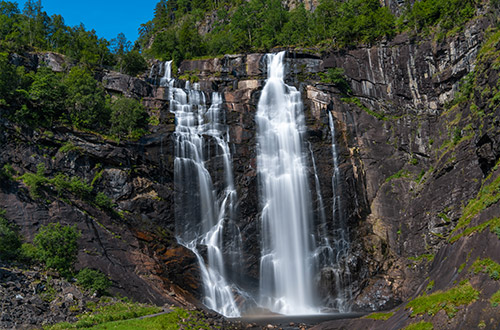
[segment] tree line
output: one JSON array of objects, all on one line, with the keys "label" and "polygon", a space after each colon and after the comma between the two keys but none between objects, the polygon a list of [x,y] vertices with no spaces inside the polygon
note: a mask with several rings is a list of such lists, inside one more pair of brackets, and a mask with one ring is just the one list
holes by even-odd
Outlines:
[{"label": "tree line", "polygon": [[285,8],[281,0],[160,0],[156,6],[154,18],[140,27],[140,37],[137,42],[138,46],[152,56],[162,59],[174,59],[178,63],[183,59],[204,56],[215,56],[230,53],[265,51],[277,46],[297,46],[331,48],[341,48],[361,44],[370,44],[393,36],[400,31],[408,31],[412,33],[427,33],[434,28],[443,36],[450,31],[459,29],[474,16],[480,0],[421,0],[412,5],[408,1],[405,6],[404,13],[399,17],[394,16],[387,7],[381,6],[379,0],[321,0],[314,11],[308,11],[302,3],[293,9]]}]

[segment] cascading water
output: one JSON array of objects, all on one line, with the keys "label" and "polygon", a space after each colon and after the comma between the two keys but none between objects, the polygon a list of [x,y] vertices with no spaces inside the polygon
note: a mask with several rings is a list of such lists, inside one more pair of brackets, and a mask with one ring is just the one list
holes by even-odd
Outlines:
[{"label": "cascading water", "polygon": [[[176,235],[179,243],[193,250],[199,261],[205,295],[204,302],[208,307],[228,317],[238,317],[240,313],[234,299],[234,288],[226,280],[226,266],[233,272],[239,261],[235,256],[240,256],[241,239],[232,219],[236,198],[231,165],[231,158],[227,140],[228,135],[221,114],[222,97],[217,93],[212,94],[212,106],[207,110],[205,97],[196,84],[191,89],[187,83],[186,89],[174,88],[173,80],[170,75],[171,61],[165,63],[165,73],[160,85],[169,86],[169,97],[172,111],[176,117],[175,146],[174,177],[176,193],[175,201]],[[206,159],[205,153],[207,145],[205,139],[213,139],[217,147],[217,156],[222,158],[225,175],[223,192],[216,190],[211,176],[205,165]],[[233,236],[230,243],[230,263],[226,262],[223,250],[223,235],[228,226]],[[206,260],[199,250],[198,245],[206,246]]]},{"label": "cascading water", "polygon": [[[168,61],[166,61],[163,65],[164,71],[164,75],[160,80],[160,86],[164,87],[169,86],[170,82],[172,81],[171,74],[172,60]],[[162,69],[162,65],[160,65],[160,70]]]},{"label": "cascading water", "polygon": [[268,54],[268,78],[259,101],[256,119],[258,130],[258,171],[261,189],[262,216],[262,252],[260,268],[260,303],[274,312],[285,314],[314,314],[320,311],[315,305],[315,291],[313,287],[312,256],[314,244],[311,231],[312,209],[302,137],[305,127],[300,93],[295,88],[284,83],[284,52],[276,54]]},{"label": "cascading water", "polygon": [[330,280],[334,282],[336,295],[330,303],[332,308],[341,312],[346,312],[350,311],[349,302],[352,297],[352,292],[349,266],[347,261],[348,255],[350,249],[348,229],[345,216],[345,211],[342,202],[342,186],[335,135],[335,127],[332,114],[329,111],[329,122],[332,141],[333,172],[332,179],[333,203],[332,207],[333,213],[333,242],[328,241],[328,248],[330,257],[326,259],[322,269],[330,273]]}]

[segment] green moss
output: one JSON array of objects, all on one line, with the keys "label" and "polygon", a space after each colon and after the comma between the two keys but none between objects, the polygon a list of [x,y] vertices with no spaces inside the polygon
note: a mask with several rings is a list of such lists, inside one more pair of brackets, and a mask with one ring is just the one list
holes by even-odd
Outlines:
[{"label": "green moss", "polygon": [[403,328],[403,330],[433,330],[434,328],[432,323],[423,321],[420,321],[420,322],[408,325],[407,327]]},{"label": "green moss", "polygon": [[461,229],[469,225],[470,221],[478,214],[485,209],[497,203],[500,199],[500,175],[490,183],[482,187],[475,199],[470,200],[466,207],[465,207],[456,227],[452,232],[452,235]]},{"label": "green moss", "polygon": [[359,99],[355,97],[352,97],[348,98],[342,98],[341,100],[346,103],[353,104],[354,104],[367,113],[372,116],[380,120],[381,120],[385,121],[389,119],[383,114],[378,113],[370,109],[363,105]]},{"label": "green moss", "polygon": [[500,290],[495,293],[494,293],[490,299],[490,304],[491,302],[492,307],[498,307],[500,304]]},{"label": "green moss", "polygon": [[394,179],[403,178],[407,178],[411,176],[411,173],[408,171],[404,169],[401,169],[401,170],[385,179],[386,184],[388,182],[389,182]]},{"label": "green moss", "polygon": [[459,272],[457,273],[461,273],[465,267],[466,265],[466,263],[464,263],[460,265],[457,271]]},{"label": "green moss", "polygon": [[394,312],[380,312],[378,313],[372,313],[368,315],[365,316],[365,318],[377,320],[387,320],[394,315]]},{"label": "green moss", "polygon": [[488,274],[491,278],[495,280],[499,280],[500,278],[500,264],[496,263],[496,262],[489,258],[481,259],[478,258],[472,265],[469,269],[475,274],[477,274],[481,272],[484,273]]},{"label": "green moss", "polygon": [[432,316],[441,310],[445,311],[449,317],[453,317],[457,311],[458,306],[467,305],[477,300],[479,296],[479,292],[472,287],[468,281],[458,286],[450,289],[444,292],[438,291],[432,294],[418,297],[408,303],[406,307],[407,309],[411,309],[411,316],[427,314]]},{"label": "green moss", "polygon": [[58,152],[63,153],[67,153],[71,151],[78,151],[82,150],[78,147],[74,145],[72,141],[68,141],[62,145],[59,149]]},{"label": "green moss", "polygon": [[483,231],[487,228],[490,227],[490,231],[498,235],[497,230],[499,228],[500,224],[500,218],[495,218],[488,221],[482,223],[476,226],[467,228],[461,233],[450,238],[449,241],[452,243],[456,241],[460,238],[464,236],[468,236],[472,234],[477,232],[481,233]]},{"label": "green moss", "polygon": [[435,281],[433,280],[429,282],[426,288],[426,290],[427,292],[432,291],[433,287],[434,289]]},{"label": "green moss", "polygon": [[412,261],[418,262],[422,262],[425,258],[427,262],[432,262],[434,259],[435,255],[433,254],[423,254],[416,257],[409,257],[408,259]]}]

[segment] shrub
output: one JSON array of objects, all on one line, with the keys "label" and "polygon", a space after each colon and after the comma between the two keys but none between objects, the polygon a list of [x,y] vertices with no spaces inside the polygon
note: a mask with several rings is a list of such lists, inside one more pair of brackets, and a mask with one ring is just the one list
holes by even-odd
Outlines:
[{"label": "shrub", "polygon": [[320,73],[320,78],[322,83],[332,84],[338,88],[343,94],[349,94],[351,91],[349,84],[342,68],[336,68],[338,67],[334,68],[329,68],[327,72],[325,73]]},{"label": "shrub", "polygon": [[110,209],[113,207],[113,203],[111,199],[105,194],[101,192],[100,192],[96,194],[95,200],[96,204],[100,207],[106,209]]},{"label": "shrub", "polygon": [[16,258],[19,254],[19,250],[21,246],[21,242],[16,226],[8,222],[8,221],[5,217],[5,210],[0,210],[0,258],[6,260],[10,260]]},{"label": "shrub", "polygon": [[94,291],[100,295],[105,294],[107,289],[111,286],[111,282],[105,274],[98,270],[88,269],[90,268],[85,268],[80,270],[76,277],[78,283],[85,289]]},{"label": "shrub", "polygon": [[37,165],[37,173],[24,173],[20,178],[28,187],[32,198],[35,199],[40,197],[40,189],[49,182],[45,175],[45,165],[41,163]]},{"label": "shrub", "polygon": [[58,223],[51,223],[46,226],[42,226],[39,231],[35,236],[34,240],[34,244],[36,248],[36,258],[48,267],[59,271],[61,275],[66,276],[71,274],[72,268],[77,256],[78,248],[77,240],[81,235],[76,226],[63,226]]}]

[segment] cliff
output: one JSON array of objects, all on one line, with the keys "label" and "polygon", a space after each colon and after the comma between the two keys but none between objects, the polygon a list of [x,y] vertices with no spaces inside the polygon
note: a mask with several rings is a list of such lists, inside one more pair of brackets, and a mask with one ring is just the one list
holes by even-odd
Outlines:
[{"label": "cliff", "polygon": [[[422,320],[433,323],[436,328],[473,328],[481,324],[491,328],[499,328],[498,309],[491,298],[498,289],[499,240],[495,231],[499,230],[500,198],[499,170],[500,146],[498,80],[499,34],[486,29],[490,23],[487,18],[479,18],[466,26],[463,32],[440,41],[429,38],[421,40],[404,34],[378,46],[323,53],[288,50],[287,55],[287,83],[298,87],[304,100],[307,129],[305,137],[315,161],[326,214],[333,214],[331,135],[329,113],[333,116],[342,177],[341,196],[350,230],[351,249],[348,263],[354,290],[353,309],[371,311],[395,308],[387,321],[368,319],[337,321],[317,326],[321,329],[354,327],[397,329]],[[151,133],[136,141],[117,141],[63,127],[34,131],[2,120],[0,163],[11,165],[18,176],[26,172],[35,172],[37,164],[44,163],[49,177],[61,173],[81,177],[95,189],[111,197],[116,207],[107,211],[69,192],[60,196],[47,186],[40,198],[33,198],[23,183],[14,179],[1,181],[0,200],[8,219],[19,225],[23,236],[30,241],[41,225],[56,221],[65,224],[76,224],[82,232],[77,268],[91,266],[105,272],[113,281],[112,292],[155,303],[200,304],[200,276],[195,256],[175,241],[173,144],[174,118],[168,109],[167,90],[157,84],[163,73],[155,61],[151,76],[139,78],[103,71],[100,78],[109,93],[140,97],[161,122],[149,128]],[[243,54],[214,59],[183,61],[178,75],[196,77],[207,96],[214,90],[222,93],[229,130],[238,203],[237,224],[243,238],[243,265],[249,287],[257,283],[259,272],[259,203],[257,191],[255,111],[266,73],[265,54]],[[418,312],[417,306],[406,304],[418,297],[444,292],[468,282],[478,292],[466,303],[443,302],[448,307],[432,312]],[[350,92],[320,75],[332,68],[343,68]],[[46,62],[56,71],[59,62],[44,54]],[[220,168],[220,160],[214,157],[206,165],[214,169]],[[314,199],[314,213],[320,214],[319,201]],[[324,289],[331,289],[333,283],[322,283]],[[315,174],[310,163],[311,183]]]}]

